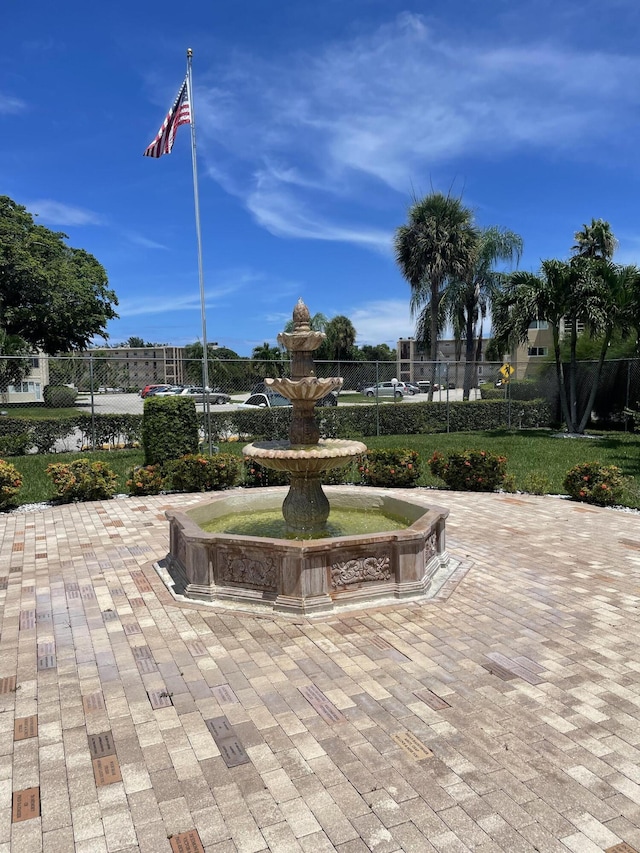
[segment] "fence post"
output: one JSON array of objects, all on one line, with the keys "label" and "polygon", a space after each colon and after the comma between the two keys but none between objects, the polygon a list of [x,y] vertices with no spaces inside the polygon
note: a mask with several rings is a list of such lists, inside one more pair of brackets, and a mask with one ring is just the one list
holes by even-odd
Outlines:
[{"label": "fence post", "polygon": [[91,416],[91,434],[92,450],[96,451],[96,436],[95,413],[94,388],[94,373],[93,356],[90,352],[89,357],[90,394]]},{"label": "fence post", "polygon": [[380,435],[379,414],[379,387],[378,389],[379,381],[379,363],[380,362],[376,361],[376,435],[379,436]]},{"label": "fence post", "polygon": [[446,393],[446,410],[447,432],[448,434],[450,431],[450,407],[449,384],[449,364],[450,363],[446,362],[445,379],[447,388]]}]

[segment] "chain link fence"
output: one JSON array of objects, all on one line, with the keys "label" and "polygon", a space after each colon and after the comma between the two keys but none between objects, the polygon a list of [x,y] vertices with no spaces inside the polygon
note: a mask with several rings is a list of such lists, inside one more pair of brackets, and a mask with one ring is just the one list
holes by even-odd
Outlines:
[{"label": "chain link fence", "polygon": [[[264,378],[289,375],[290,359],[263,361],[248,359],[227,360],[210,358],[208,365],[210,391],[202,395],[202,360],[189,361],[178,356],[179,348],[167,348],[170,352],[154,358],[118,358],[91,352],[59,357],[35,356],[28,358],[0,356],[0,411],[11,416],[29,409],[79,410],[87,414],[142,415],[144,403],[142,394],[147,386],[156,386],[152,393],[183,393],[192,395],[199,411],[242,405],[253,393],[264,391]],[[549,401],[554,421],[562,420],[555,364],[531,359],[525,364],[482,363],[408,361],[317,361],[316,368],[317,377],[343,376],[343,386],[326,404],[349,405],[385,405],[393,403],[411,404],[428,401],[444,406],[466,399],[503,399],[510,403],[506,410],[504,427],[518,427],[517,400],[544,398]],[[630,429],[633,422],[632,412],[640,406],[640,359],[605,361],[600,374],[592,415],[594,424]],[[597,376],[597,362],[579,362],[576,380],[576,395],[581,402],[586,401]]]}]

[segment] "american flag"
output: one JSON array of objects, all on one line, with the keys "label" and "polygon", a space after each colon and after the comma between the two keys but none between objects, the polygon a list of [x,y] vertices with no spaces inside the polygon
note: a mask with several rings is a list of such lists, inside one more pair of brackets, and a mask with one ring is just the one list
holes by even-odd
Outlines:
[{"label": "american flag", "polygon": [[153,142],[146,149],[143,156],[158,158],[171,152],[174,142],[178,127],[182,125],[191,123],[191,111],[189,97],[188,79],[185,78],[176,98]]}]

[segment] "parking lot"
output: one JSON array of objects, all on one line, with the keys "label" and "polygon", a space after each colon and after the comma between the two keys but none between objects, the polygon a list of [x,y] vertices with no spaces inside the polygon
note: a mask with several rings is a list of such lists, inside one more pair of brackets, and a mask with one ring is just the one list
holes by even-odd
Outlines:
[{"label": "parking lot", "polygon": [[[96,413],[107,414],[143,414],[144,400],[136,393],[95,393],[93,397],[93,402]],[[339,394],[339,404],[375,404],[375,398],[364,400],[358,392],[344,391]],[[448,400],[452,402],[462,400],[463,391],[460,387],[449,391],[441,390],[434,393],[434,401],[444,403]],[[234,410],[249,397],[249,392],[232,395],[232,403],[220,405],[211,405],[211,411]],[[428,398],[427,393],[405,396],[401,402],[406,403],[426,402]],[[89,394],[81,394],[78,399],[77,406],[91,408],[91,398]],[[480,397],[479,389],[472,389],[471,399],[475,399]],[[386,398],[380,398],[380,404],[393,404],[393,400]],[[202,411],[204,405],[196,404],[197,410]]]}]

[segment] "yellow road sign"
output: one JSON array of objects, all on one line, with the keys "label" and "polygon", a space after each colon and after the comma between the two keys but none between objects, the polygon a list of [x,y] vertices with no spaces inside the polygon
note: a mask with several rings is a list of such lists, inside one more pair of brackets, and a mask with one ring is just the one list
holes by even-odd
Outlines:
[{"label": "yellow road sign", "polygon": [[514,367],[511,364],[507,363],[501,367],[499,371],[505,379],[508,379],[515,371]]}]

